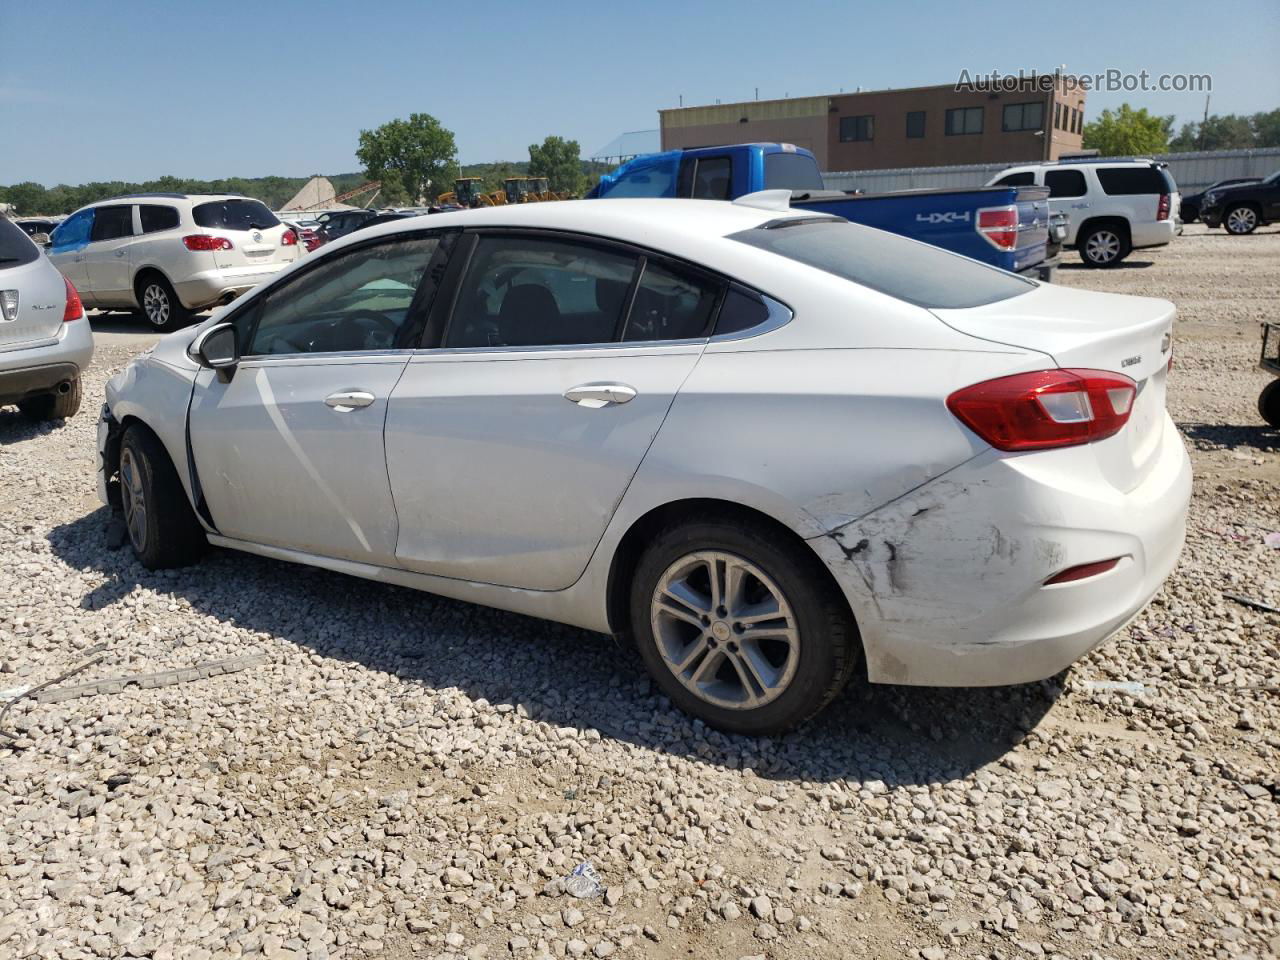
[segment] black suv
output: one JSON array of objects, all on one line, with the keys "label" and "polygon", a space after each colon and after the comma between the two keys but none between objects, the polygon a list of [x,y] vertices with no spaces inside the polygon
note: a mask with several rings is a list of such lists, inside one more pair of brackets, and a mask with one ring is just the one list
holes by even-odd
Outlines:
[{"label": "black suv", "polygon": [[377,211],[366,209],[357,209],[323,214],[317,218],[321,226],[321,232],[327,241],[332,241],[346,235],[363,226],[369,220],[377,215]]},{"label": "black suv", "polygon": [[1230,234],[1243,235],[1251,233],[1259,226],[1280,220],[1280,171],[1276,171],[1264,180],[1218,188],[1212,188],[1205,193],[1200,203],[1200,218],[1210,229],[1223,225]]}]

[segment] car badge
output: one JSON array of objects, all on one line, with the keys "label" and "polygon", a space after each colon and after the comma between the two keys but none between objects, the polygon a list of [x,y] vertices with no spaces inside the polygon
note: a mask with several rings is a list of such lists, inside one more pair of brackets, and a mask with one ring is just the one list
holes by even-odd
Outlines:
[{"label": "car badge", "polygon": [[263,236],[261,232],[255,229],[252,233],[252,237],[255,242],[260,242],[263,240]]},{"label": "car badge", "polygon": [[1135,355],[1135,356],[1124,358],[1121,363],[1122,368],[1125,368],[1139,364],[1142,359],[1141,355]]}]

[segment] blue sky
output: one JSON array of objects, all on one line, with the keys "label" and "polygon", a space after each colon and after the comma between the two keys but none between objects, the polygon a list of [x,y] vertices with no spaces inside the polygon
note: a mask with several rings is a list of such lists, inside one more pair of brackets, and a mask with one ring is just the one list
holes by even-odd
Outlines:
[{"label": "blue sky", "polygon": [[[940,2],[887,4],[666,0],[622,4],[376,0],[369,2],[175,2],[0,0],[0,183],[146,179],[165,174],[200,178],[345,172],[360,169],[354,155],[358,131],[415,111],[430,112],[455,132],[463,162],[527,159],[527,145],[553,133],[579,140],[586,156],[623,131],[656,128],[658,108],[740,99],[780,97],[953,82],[962,72],[1046,70],[1064,62],[1071,72],[1209,73],[1213,76],[1212,112],[1252,112],[1280,107],[1280,2],[1244,0],[1230,4],[1229,19],[1245,33],[1223,42],[1226,10],[1184,0],[1023,5]],[[1205,104],[1202,93],[1089,93],[1087,117],[1125,100],[1183,120],[1197,119]]]}]

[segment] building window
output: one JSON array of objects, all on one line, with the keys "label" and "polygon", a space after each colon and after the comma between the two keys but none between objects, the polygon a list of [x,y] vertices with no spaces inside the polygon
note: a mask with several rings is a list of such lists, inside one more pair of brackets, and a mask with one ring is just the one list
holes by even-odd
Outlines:
[{"label": "building window", "polygon": [[839,136],[841,142],[864,141],[871,141],[874,137],[874,117],[870,115],[846,117],[840,118]]},{"label": "building window", "polygon": [[945,117],[945,135],[958,135],[979,134],[983,133],[983,107],[978,107],[947,109]]},{"label": "building window", "polygon": [[906,114],[906,134],[907,138],[923,138],[925,135],[925,125],[926,111],[911,111]]},{"label": "building window", "polygon": [[1077,108],[1072,108],[1071,113],[1071,119],[1069,128],[1069,132],[1078,133],[1080,125],[1080,112]]},{"label": "building window", "polygon": [[1060,130],[1063,129],[1062,118],[1062,104],[1059,102],[1055,102],[1055,111],[1054,124],[1055,128]]},{"label": "building window", "polygon": [[1076,119],[1076,134],[1082,134],[1083,126],[1083,111],[1078,109]]},{"label": "building window", "polygon": [[1043,102],[1029,102],[1028,103],[1008,104],[1003,107],[1002,126],[1002,132],[1015,132],[1039,130],[1043,127]]}]

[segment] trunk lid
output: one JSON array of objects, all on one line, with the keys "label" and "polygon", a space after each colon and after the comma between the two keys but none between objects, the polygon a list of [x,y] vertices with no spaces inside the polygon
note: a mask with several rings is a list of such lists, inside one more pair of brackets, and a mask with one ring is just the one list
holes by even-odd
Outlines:
[{"label": "trunk lid", "polygon": [[1176,309],[1172,303],[1159,299],[1098,293],[1042,284],[1032,292],[985,306],[961,310],[934,309],[935,315],[956,330],[981,339],[1044,352],[1061,367],[1103,370],[1124,375],[1138,385],[1130,418],[1124,429],[1114,436],[1092,444],[1106,475],[1117,488],[1126,492],[1142,482],[1159,455],[1164,430],[1167,374]]},{"label": "trunk lid", "polygon": [[231,249],[218,249],[214,251],[214,261],[218,268],[224,270],[291,262],[297,257],[298,249],[296,244],[286,246],[281,243],[287,228],[262,202],[245,198],[226,198],[197,204],[193,209],[193,219],[208,235],[224,238],[231,243]]}]

